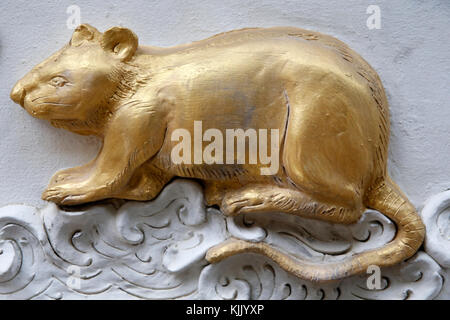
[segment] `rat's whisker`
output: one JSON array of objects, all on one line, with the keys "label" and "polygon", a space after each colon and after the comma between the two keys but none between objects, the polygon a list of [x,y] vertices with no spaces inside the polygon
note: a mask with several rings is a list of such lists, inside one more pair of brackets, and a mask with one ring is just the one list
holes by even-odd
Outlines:
[{"label": "rat's whisker", "polygon": [[72,104],[61,103],[53,102],[40,102],[42,103],[38,103],[37,106],[44,105],[48,105],[63,106],[72,106]]},{"label": "rat's whisker", "polygon": [[46,98],[51,96],[48,95],[46,96],[42,96],[32,99],[31,102],[34,102],[40,99]]}]

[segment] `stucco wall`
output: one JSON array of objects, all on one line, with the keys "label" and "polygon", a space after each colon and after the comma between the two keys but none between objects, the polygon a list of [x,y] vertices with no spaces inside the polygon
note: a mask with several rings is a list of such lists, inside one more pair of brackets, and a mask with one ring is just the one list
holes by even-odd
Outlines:
[{"label": "stucco wall", "polygon": [[[15,82],[34,66],[69,41],[72,31],[65,25],[69,16],[66,11],[70,5],[77,5],[81,10],[81,21],[92,24],[102,31],[114,25],[121,25],[131,28],[138,36],[142,44],[169,46],[201,39],[223,31],[250,26],[264,27],[286,25],[311,29],[336,36],[358,52],[377,70],[385,86],[390,104],[392,122],[389,168],[391,174],[416,206],[420,206],[429,196],[450,188],[450,89],[450,4],[449,0],[420,2],[413,0],[379,1],[328,1],[324,0],[298,1],[265,0],[249,1],[231,0],[223,1],[204,0],[126,1],[22,1],[2,0],[0,11],[0,125],[1,130],[0,155],[0,204],[21,203],[43,206],[40,196],[52,174],[59,169],[82,164],[95,156],[100,144],[92,137],[82,137],[53,127],[47,123],[33,118],[9,99],[9,93]],[[366,10],[369,5],[378,5],[381,10],[381,29],[369,29],[366,24],[368,17]]]}]

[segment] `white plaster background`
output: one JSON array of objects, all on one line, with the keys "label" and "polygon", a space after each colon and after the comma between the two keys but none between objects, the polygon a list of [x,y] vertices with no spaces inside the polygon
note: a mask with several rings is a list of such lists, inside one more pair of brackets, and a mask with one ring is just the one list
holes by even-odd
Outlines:
[{"label": "white plaster background", "polygon": [[[450,172],[448,165],[450,158],[450,6],[449,0],[421,2],[414,0],[381,1],[335,0],[294,1],[271,0],[244,1],[240,0],[137,1],[87,1],[83,0],[61,1],[32,1],[2,0],[0,6],[0,204],[21,203],[42,207],[45,203],[39,198],[52,174],[59,169],[82,164],[96,155],[99,144],[94,138],[78,136],[52,127],[47,123],[33,118],[9,99],[9,93],[15,82],[33,67],[69,41],[72,31],[66,27],[67,7],[74,4],[81,8],[81,21],[95,25],[101,32],[115,25],[130,27],[139,37],[141,44],[169,46],[201,39],[223,31],[245,27],[263,27],[285,25],[307,28],[332,35],[344,41],[364,57],[378,72],[385,86],[390,104],[392,129],[389,162],[389,171],[415,205],[420,207],[426,198],[450,188]],[[380,5],[382,24],[380,30],[369,30],[366,25],[366,10],[369,4]]]}]

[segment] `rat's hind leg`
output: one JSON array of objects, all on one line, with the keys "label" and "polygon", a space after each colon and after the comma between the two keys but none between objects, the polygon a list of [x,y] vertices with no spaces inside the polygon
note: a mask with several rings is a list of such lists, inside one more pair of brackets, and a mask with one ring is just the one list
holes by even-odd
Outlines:
[{"label": "rat's hind leg", "polygon": [[349,224],[358,221],[361,216],[364,209],[362,205],[355,204],[353,207],[344,207],[319,201],[308,195],[300,191],[288,188],[270,185],[249,185],[237,190],[230,191],[223,197],[221,208],[224,214],[232,216],[243,213],[260,212],[283,212],[303,217],[322,220],[335,223]]}]

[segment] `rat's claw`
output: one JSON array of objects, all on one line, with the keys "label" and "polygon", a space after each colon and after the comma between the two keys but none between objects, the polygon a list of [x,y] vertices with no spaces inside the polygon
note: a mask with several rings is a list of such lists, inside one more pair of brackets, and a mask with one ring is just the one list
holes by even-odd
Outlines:
[{"label": "rat's claw", "polygon": [[62,205],[75,205],[84,203],[89,201],[89,197],[86,195],[70,195],[61,200],[60,203]]},{"label": "rat's claw", "polygon": [[42,195],[42,199],[47,201],[51,201],[56,203],[58,204],[67,196],[68,196],[67,192],[68,191],[63,188],[59,187],[51,187],[44,191]]},{"label": "rat's claw", "polygon": [[71,187],[67,186],[54,186],[48,188],[42,195],[42,199],[45,200],[54,202],[60,205],[75,205],[98,200],[104,197],[105,188],[95,188],[91,190],[84,186],[80,186],[76,188]]}]

